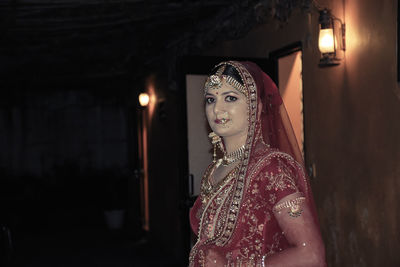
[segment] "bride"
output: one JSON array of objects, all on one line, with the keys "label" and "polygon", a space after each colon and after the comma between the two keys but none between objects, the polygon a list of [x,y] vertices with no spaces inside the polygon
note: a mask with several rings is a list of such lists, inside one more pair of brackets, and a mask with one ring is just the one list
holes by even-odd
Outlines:
[{"label": "bride", "polygon": [[214,147],[213,161],[206,170],[201,183],[201,192],[190,212],[191,227],[198,238],[190,253],[188,266],[308,266],[326,266],[324,246],[320,235],[318,221],[311,190],[304,168],[303,160],[284,106],[277,88],[270,78],[254,63],[229,61],[216,65],[205,83],[205,109],[208,122],[213,132],[209,136]]}]

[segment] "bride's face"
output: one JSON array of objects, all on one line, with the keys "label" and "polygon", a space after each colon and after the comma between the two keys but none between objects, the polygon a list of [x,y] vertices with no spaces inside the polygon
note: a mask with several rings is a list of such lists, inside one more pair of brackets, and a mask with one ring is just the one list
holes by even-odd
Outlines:
[{"label": "bride's face", "polygon": [[248,125],[248,104],[245,96],[224,81],[220,89],[207,89],[205,97],[205,111],[208,122],[212,130],[219,136],[224,137],[242,136],[247,135]]}]

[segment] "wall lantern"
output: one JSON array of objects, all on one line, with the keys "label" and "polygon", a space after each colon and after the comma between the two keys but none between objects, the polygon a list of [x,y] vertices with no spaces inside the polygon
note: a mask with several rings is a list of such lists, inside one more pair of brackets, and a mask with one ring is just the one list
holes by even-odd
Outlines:
[{"label": "wall lantern", "polygon": [[[340,58],[337,57],[337,53],[338,49],[345,51],[345,24],[339,19],[333,16],[329,9],[324,9],[319,11],[319,49],[321,53],[321,57],[319,65],[321,67],[334,66],[340,64]],[[340,30],[339,32],[335,30],[335,21],[338,21],[340,24]],[[338,45],[338,38],[341,41]]]},{"label": "wall lantern", "polygon": [[139,97],[139,102],[142,107],[146,107],[149,103],[150,99],[149,95],[146,93],[140,93],[138,99]]}]

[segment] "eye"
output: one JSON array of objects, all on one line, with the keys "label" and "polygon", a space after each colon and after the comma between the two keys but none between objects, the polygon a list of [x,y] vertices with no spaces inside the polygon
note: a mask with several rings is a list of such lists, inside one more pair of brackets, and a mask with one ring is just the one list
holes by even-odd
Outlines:
[{"label": "eye", "polygon": [[228,102],[233,102],[237,100],[238,98],[234,96],[229,95],[224,99]]},{"label": "eye", "polygon": [[206,103],[209,104],[213,103],[215,101],[214,98],[210,97],[206,97]]}]

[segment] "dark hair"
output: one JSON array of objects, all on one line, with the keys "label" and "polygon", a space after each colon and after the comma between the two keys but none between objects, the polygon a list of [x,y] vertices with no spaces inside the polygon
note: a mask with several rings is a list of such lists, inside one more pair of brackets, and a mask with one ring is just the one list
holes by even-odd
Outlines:
[{"label": "dark hair", "polygon": [[[233,78],[242,85],[244,85],[244,82],[243,82],[241,77],[239,73],[235,67],[229,64],[225,64],[226,67],[222,74],[222,75],[226,75],[231,77]],[[209,72],[209,76],[216,74],[216,72],[224,65],[219,65],[221,66],[214,67],[210,73]]]}]

